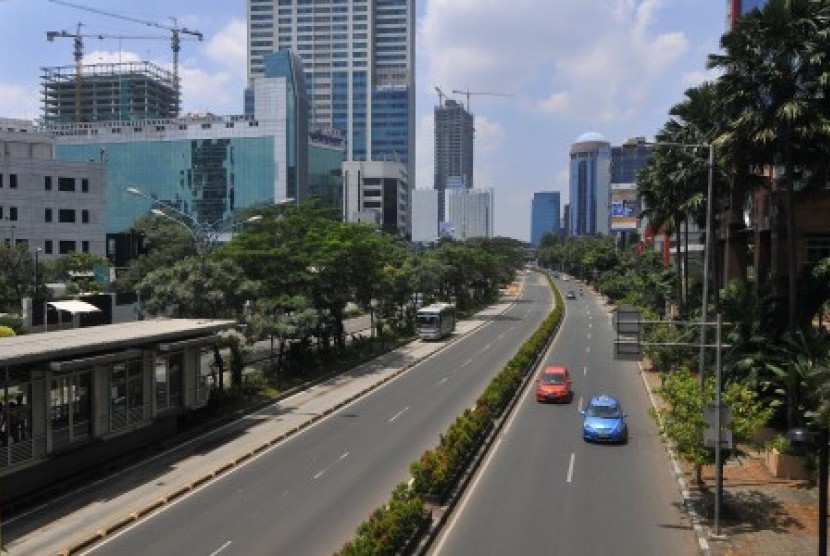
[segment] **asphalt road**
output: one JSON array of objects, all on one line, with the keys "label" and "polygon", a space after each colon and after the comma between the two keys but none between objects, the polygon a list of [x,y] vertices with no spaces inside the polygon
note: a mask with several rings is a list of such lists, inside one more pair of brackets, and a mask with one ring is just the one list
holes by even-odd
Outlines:
[{"label": "asphalt road", "polygon": [[[430,552],[442,555],[490,554],[555,555],[680,555],[697,553],[697,546],[669,460],[648,410],[650,403],[635,363],[613,361],[612,342],[614,336],[608,312],[587,290],[585,296],[566,301],[566,318],[544,364],[566,364],[573,374],[574,402],[564,405],[537,404],[532,380],[493,448]],[[580,408],[598,392],[619,397],[628,416],[629,442],[625,445],[592,445],[582,441]],[[572,282],[560,283],[563,291],[579,288]]]},{"label": "asphalt road", "polygon": [[331,554],[352,537],[355,529],[373,510],[385,502],[396,484],[409,479],[409,465],[426,449],[434,446],[447,427],[467,407],[471,406],[487,384],[551,310],[552,296],[544,278],[532,272],[527,277],[521,298],[501,316],[456,343],[420,363],[391,382],[287,440],[269,452],[107,540],[90,551],[95,554],[230,554],[261,555],[286,554]]}]

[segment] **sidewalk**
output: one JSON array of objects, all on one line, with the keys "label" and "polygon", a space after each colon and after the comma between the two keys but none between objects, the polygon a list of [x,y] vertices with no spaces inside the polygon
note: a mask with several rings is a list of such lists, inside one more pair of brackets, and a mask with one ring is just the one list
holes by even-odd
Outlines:
[{"label": "sidewalk", "polygon": [[[703,468],[704,486],[693,486],[694,470],[692,466],[675,461],[674,467],[680,488],[695,525],[702,554],[717,556],[755,556],[760,555],[795,556],[816,554],[818,549],[818,488],[807,481],[779,479],[772,476],[765,464],[762,453],[749,451],[740,456],[728,459],[724,464],[723,477],[723,493],[720,517],[721,538],[713,539],[715,472],[714,466],[708,465]],[[641,370],[644,381],[650,392],[659,387],[660,381],[658,372]],[[659,394],[654,397],[659,404]]]},{"label": "sidewalk", "polygon": [[45,505],[26,515],[5,520],[2,525],[2,539],[9,554],[74,554],[207,484],[238,466],[243,465],[284,440],[404,372],[409,368],[501,314],[515,301],[518,292],[514,290],[500,302],[458,323],[453,339],[442,342],[415,341],[358,367],[274,402],[262,409],[186,442],[117,474],[83,487]]}]

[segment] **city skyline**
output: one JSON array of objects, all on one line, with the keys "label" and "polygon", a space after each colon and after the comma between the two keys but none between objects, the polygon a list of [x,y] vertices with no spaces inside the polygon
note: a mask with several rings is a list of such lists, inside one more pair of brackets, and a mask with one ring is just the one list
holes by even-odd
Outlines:
[{"label": "city skyline", "polygon": [[[561,191],[563,205],[568,202],[568,147],[584,132],[597,131],[618,145],[631,135],[651,137],[667,119],[667,110],[682,99],[683,91],[713,76],[705,67],[707,54],[715,52],[727,22],[724,3],[701,4],[698,0],[622,0],[590,4],[575,0],[529,0],[518,10],[506,2],[492,5],[466,1],[416,0],[416,188],[431,188],[433,176],[433,110],[438,101],[434,88],[505,93],[513,97],[470,95],[471,111],[476,117],[475,156],[476,187],[493,187],[495,194],[495,234],[529,240],[532,195],[537,191]],[[246,0],[206,4],[197,0],[179,0],[172,5],[155,0],[115,7],[100,0],[84,0],[86,6],[167,24],[176,16],[178,25],[203,32],[204,42],[183,41],[180,62],[184,112],[242,113],[243,90],[246,84]],[[5,117],[34,119],[39,116],[39,68],[72,64],[72,40],[46,41],[46,31],[74,30],[81,21],[85,32],[130,35],[141,34],[165,36],[163,31],[41,0],[8,0],[0,4],[0,18],[13,24],[3,38],[6,49],[17,53],[0,61],[0,99]],[[147,59],[166,68],[172,67],[169,40],[129,41],[86,39],[86,63]],[[464,94],[451,97],[467,103]]]}]

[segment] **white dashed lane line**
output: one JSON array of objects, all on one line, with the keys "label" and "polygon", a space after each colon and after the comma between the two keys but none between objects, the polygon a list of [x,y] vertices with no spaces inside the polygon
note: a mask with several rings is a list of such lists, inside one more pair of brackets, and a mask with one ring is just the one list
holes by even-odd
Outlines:
[{"label": "white dashed lane line", "polygon": [[392,423],[405,413],[410,409],[410,406],[406,406],[387,421],[390,423]]}]

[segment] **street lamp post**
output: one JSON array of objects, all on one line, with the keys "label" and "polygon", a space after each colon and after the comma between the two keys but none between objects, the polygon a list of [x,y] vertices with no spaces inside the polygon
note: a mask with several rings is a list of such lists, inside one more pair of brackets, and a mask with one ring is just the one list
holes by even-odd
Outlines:
[{"label": "street lamp post", "polygon": [[[167,218],[178,223],[188,231],[194,243],[198,255],[203,257],[209,253],[217,241],[222,230],[222,221],[211,224],[199,222],[195,217],[146,194],[134,187],[129,187],[125,190],[130,194],[148,199],[159,207],[151,208],[151,213],[157,216]],[[253,223],[262,220],[262,215],[255,215],[248,218],[238,224]],[[293,202],[293,199],[286,199],[281,203]],[[179,218],[171,215],[167,211],[175,213]],[[229,226],[231,230],[236,224]]]},{"label": "street lamp post", "polygon": [[[659,147],[672,147],[708,150],[707,171],[706,232],[704,250],[703,289],[700,327],[699,370],[698,381],[702,393],[704,386],[706,334],[710,273],[713,266],[714,247],[713,243],[714,229],[713,223],[714,151],[714,143],[645,142],[640,138],[630,138],[625,141],[625,146],[648,145]],[[716,405],[717,417],[715,425],[717,430],[715,454],[716,481],[715,502],[715,535],[720,536],[720,526],[719,513],[722,496],[722,466],[720,416],[721,395],[720,318],[718,313],[718,328],[716,375]],[[698,483],[700,480],[701,468],[697,465],[696,472]]]},{"label": "street lamp post", "polygon": [[702,308],[700,336],[699,373],[699,382],[702,388],[704,382],[706,336],[705,331],[708,308],[708,300],[710,276],[710,260],[713,254],[713,193],[714,171],[714,143],[702,143],[646,142],[639,138],[629,138],[623,143],[627,146],[646,145],[658,147],[670,147],[691,148],[695,149],[702,148],[708,149],[707,172],[706,234],[704,249],[703,289],[702,298]]}]

